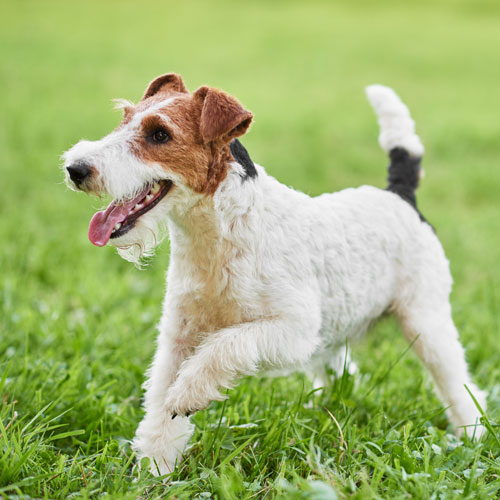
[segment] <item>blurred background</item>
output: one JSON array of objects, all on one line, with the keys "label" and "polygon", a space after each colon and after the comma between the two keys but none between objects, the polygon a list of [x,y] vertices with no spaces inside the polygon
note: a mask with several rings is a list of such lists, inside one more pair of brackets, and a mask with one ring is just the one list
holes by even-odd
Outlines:
[{"label": "blurred background", "polygon": [[[363,184],[385,187],[387,158],[377,144],[378,126],[364,95],[364,86],[376,82],[393,87],[409,106],[426,149],[423,166],[427,174],[418,193],[420,209],[436,229],[448,255],[455,280],[453,299],[455,317],[479,382],[491,389],[500,379],[499,319],[500,237],[500,7],[497,0],[343,1],[190,1],[180,2],[1,0],[0,29],[0,373],[9,366],[9,379],[21,381],[8,390],[29,415],[67,383],[65,397],[72,408],[79,408],[79,388],[120,380],[97,405],[65,419],[89,433],[108,405],[132,393],[134,410],[104,424],[130,438],[137,422],[142,374],[152,355],[168,257],[168,242],[164,243],[150,266],[141,272],[119,258],[112,248],[93,248],[86,236],[91,215],[104,202],[68,191],[63,182],[60,155],[81,138],[98,139],[117,125],[122,117],[112,109],[112,98],[139,100],[150,79],[165,72],[179,72],[191,91],[204,84],[219,87],[236,96],[256,116],[251,130],[242,140],[253,159],[281,181],[312,195]],[[360,364],[369,370],[387,354],[405,348],[391,323],[378,329],[386,349],[369,356],[370,340],[359,348]],[[410,364],[398,372],[401,379],[419,368],[412,357]],[[74,369],[78,374],[74,387],[63,379]]]},{"label": "blurred background", "polygon": [[496,0],[456,0],[408,2],[380,1],[169,2],[97,1],[3,1],[1,21],[0,128],[2,181],[8,188],[2,190],[3,259],[19,257],[23,242],[49,247],[52,254],[71,252],[96,265],[115,260],[110,249],[99,250],[87,245],[86,224],[97,201],[70,193],[61,184],[59,155],[81,138],[98,139],[119,123],[120,115],[112,110],[111,98],[139,99],[148,82],[161,72],[180,72],[191,91],[204,84],[220,87],[238,97],[255,114],[255,124],[243,141],[254,158],[280,180],[312,194],[367,183],[384,186],[386,157],[377,145],[377,124],[364,96],[364,85],[378,82],[394,87],[410,107],[426,149],[425,166],[428,175],[418,196],[424,213],[437,225],[441,236],[464,261],[453,271],[485,277],[495,263],[497,204],[500,176],[498,166],[500,146],[500,57],[499,8]]}]

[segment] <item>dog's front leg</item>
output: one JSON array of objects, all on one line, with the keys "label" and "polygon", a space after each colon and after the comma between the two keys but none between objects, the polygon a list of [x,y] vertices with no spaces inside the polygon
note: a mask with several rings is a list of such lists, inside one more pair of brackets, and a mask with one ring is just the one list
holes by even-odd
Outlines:
[{"label": "dog's front leg", "polygon": [[145,384],[146,391],[144,405],[146,413],[137,430],[133,445],[139,460],[147,456],[150,460],[150,468],[153,474],[166,474],[173,471],[181,456],[187,442],[192,432],[192,425],[186,417],[173,420],[167,413],[165,402],[165,396],[168,388],[175,379],[178,369],[184,357],[184,353],[175,340],[175,335],[167,334],[162,328],[158,340],[158,344],[153,363],[148,373],[148,378]]},{"label": "dog's front leg", "polygon": [[238,376],[255,373],[260,365],[279,367],[292,364],[296,365],[308,359],[319,344],[318,330],[319,320],[314,322],[309,314],[308,321],[262,320],[222,329],[206,336],[205,340],[198,346],[193,355],[182,363],[177,378],[168,391],[166,399],[167,410],[175,420],[204,408],[213,400],[220,400],[224,399],[219,390],[222,387],[229,388],[234,385]]}]

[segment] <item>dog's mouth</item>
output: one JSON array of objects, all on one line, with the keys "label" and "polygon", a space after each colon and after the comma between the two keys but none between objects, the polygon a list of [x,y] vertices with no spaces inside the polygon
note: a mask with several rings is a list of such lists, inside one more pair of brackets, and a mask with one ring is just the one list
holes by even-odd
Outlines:
[{"label": "dog's mouth", "polygon": [[119,203],[115,201],[111,202],[106,210],[97,212],[92,218],[90,222],[88,235],[91,242],[95,245],[100,247],[106,245],[110,238],[117,238],[125,234],[133,228],[137,219],[157,205],[160,201],[169,191],[173,185],[172,181],[168,180],[162,180],[145,186],[141,193],[129,201]]}]

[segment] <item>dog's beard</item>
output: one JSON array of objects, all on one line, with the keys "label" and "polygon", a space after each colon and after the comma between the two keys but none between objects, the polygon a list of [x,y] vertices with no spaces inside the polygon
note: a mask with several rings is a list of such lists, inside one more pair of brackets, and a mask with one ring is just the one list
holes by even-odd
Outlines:
[{"label": "dog's beard", "polygon": [[161,207],[155,207],[155,212],[146,214],[138,219],[134,227],[123,236],[115,239],[110,239],[109,243],[117,248],[118,254],[124,259],[134,264],[140,268],[147,263],[148,258],[153,257],[155,249],[163,240],[167,234],[167,226],[165,214],[159,208]]},{"label": "dog's beard", "polygon": [[168,234],[168,222],[169,218],[181,219],[187,216],[200,200],[204,198],[204,195],[195,193],[188,187],[178,182],[167,194],[163,200],[150,211],[139,217],[136,221],[134,227],[122,236],[110,239],[109,244],[115,246],[120,256],[140,268],[147,263],[148,259],[154,255],[154,250]]}]

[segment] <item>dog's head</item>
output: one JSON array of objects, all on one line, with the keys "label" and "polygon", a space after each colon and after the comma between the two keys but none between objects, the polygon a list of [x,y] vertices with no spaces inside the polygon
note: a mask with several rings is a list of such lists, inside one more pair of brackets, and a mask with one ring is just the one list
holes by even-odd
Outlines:
[{"label": "dog's head", "polygon": [[109,242],[117,247],[124,258],[135,261],[149,253],[159,240],[168,214],[184,214],[204,196],[211,196],[225,177],[231,157],[228,145],[232,140],[246,132],[252,120],[252,114],[243,108],[237,100],[220,90],[203,86],[191,94],[186,88],[180,76],[172,73],[160,76],[150,83],[141,101],[136,106],[127,101],[118,101],[118,107],[123,108],[123,120],[115,130],[98,141],[81,141],[63,155],[67,183],[70,188],[97,195],[110,194],[114,199],[107,209],[94,215],[89,225],[89,238],[94,245],[103,246]]}]

